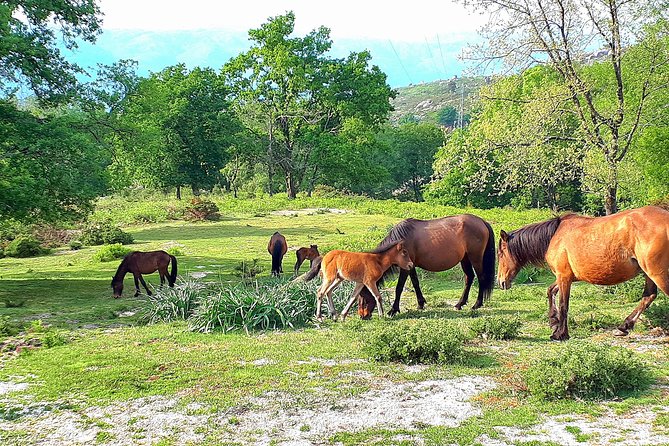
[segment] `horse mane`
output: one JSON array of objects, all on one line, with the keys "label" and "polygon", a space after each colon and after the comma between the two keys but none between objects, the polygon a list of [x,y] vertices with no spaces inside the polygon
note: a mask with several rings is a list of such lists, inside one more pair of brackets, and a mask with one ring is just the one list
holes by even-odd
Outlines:
[{"label": "horse mane", "polygon": [[[133,252],[126,254],[123,258],[123,259],[119,266],[113,278],[113,282],[119,280],[123,270],[127,265],[128,261],[129,262],[130,255],[134,253]],[[126,274],[128,272],[126,267]]]},{"label": "horse mane", "polygon": [[[417,220],[410,218],[404,220],[392,227],[387,236],[378,244],[376,248],[367,252],[378,254],[386,252],[404,240],[414,232]],[[385,280],[397,274],[399,269],[397,266],[392,266],[387,270],[385,271],[377,283],[378,287],[382,286]]]},{"label": "horse mane", "polygon": [[576,214],[565,214],[567,215],[558,216],[548,220],[528,225],[513,231],[508,234],[507,245],[510,254],[521,267],[529,263],[530,264],[541,268],[545,263],[545,256],[551,241],[562,220],[566,219]]}]

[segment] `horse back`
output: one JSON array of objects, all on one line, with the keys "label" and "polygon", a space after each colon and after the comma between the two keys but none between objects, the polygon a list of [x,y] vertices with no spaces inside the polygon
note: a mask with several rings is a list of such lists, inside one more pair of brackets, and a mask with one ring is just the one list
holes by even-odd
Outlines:
[{"label": "horse back", "polygon": [[340,250],[334,250],[327,253],[323,258],[321,263],[321,267],[326,279],[331,280],[338,276],[346,280],[362,283],[369,277],[375,277],[374,282],[380,278],[383,273],[377,260],[378,254],[357,252],[352,252]]}]

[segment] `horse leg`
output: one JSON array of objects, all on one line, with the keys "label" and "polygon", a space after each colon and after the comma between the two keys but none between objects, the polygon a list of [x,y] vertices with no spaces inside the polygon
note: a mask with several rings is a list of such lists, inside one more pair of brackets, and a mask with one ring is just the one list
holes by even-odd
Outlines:
[{"label": "horse leg", "polygon": [[568,328],[568,314],[570,293],[570,289],[572,281],[568,279],[558,276],[557,282],[560,296],[560,303],[558,315],[558,324],[551,337],[552,340],[562,341],[569,339]]},{"label": "horse leg", "polygon": [[376,302],[378,311],[379,317],[383,317],[384,313],[382,305],[382,297],[376,285],[376,283],[366,283],[365,286],[370,290],[374,297]]},{"label": "horse leg", "polygon": [[649,276],[645,274],[645,285],[641,300],[639,304],[631,314],[625,319],[623,323],[614,333],[615,336],[624,336],[628,335],[630,330],[632,330],[639,317],[657,297],[658,287],[659,286],[669,290],[669,274],[665,273],[663,278],[663,274],[658,275],[658,284],[652,280]]},{"label": "horse leg", "polygon": [[316,316],[315,314],[317,320],[322,321],[321,310],[322,304],[322,300],[324,292],[328,287],[330,283],[330,282],[325,279],[323,279],[323,281],[320,287],[317,292],[316,312]]},{"label": "horse leg", "polygon": [[[455,309],[460,310],[467,303],[469,294],[475,275],[473,268],[469,259],[465,258],[461,262],[461,266],[465,274],[465,287],[463,291],[462,295],[460,299],[455,306]],[[478,300],[476,304],[478,305]]]},{"label": "horse leg", "polygon": [[353,303],[357,298],[359,294],[364,286],[365,285],[361,283],[357,283],[355,288],[348,302],[344,308],[341,314],[341,321],[343,322],[347,316],[348,313]]},{"label": "horse leg", "polygon": [[[393,316],[400,312],[400,300],[402,292],[409,274],[409,272],[403,269],[400,269],[397,286],[395,292],[395,299],[392,306],[388,316]],[[372,293],[376,300],[376,296],[373,290],[370,287],[369,289]]]},{"label": "horse leg", "polygon": [[138,274],[139,278],[139,280],[144,287],[146,291],[148,296],[151,296],[152,294],[147,285],[141,274]]},{"label": "horse leg", "polygon": [[335,319],[336,315],[336,309],[335,309],[331,293],[344,280],[336,276],[334,279],[330,281],[324,280],[319,290],[317,295],[318,299],[317,304],[317,311],[316,315],[317,319],[322,320],[321,311],[322,299],[325,295],[328,308],[331,318]]},{"label": "horse leg", "polygon": [[159,269],[160,282],[160,286],[161,288],[164,286],[165,280],[168,274],[167,271],[167,266],[164,267]]},{"label": "horse leg", "polygon": [[139,274],[133,273],[133,274],[135,286],[136,293],[135,291],[134,297],[136,297],[138,296],[140,292],[139,281]]},{"label": "horse leg", "polygon": [[297,261],[294,268],[295,275],[297,275],[302,264],[304,259],[302,259],[298,254],[297,259]]},{"label": "horse leg", "polygon": [[409,272],[410,277],[415,291],[417,296],[418,309],[423,311],[426,301],[420,288],[418,276],[415,268],[412,268]]},{"label": "horse leg", "polygon": [[555,305],[554,299],[559,290],[557,286],[557,282],[550,285],[547,292],[548,304],[548,310],[549,326],[553,331],[557,330],[559,324],[558,321],[558,314],[557,309]]}]

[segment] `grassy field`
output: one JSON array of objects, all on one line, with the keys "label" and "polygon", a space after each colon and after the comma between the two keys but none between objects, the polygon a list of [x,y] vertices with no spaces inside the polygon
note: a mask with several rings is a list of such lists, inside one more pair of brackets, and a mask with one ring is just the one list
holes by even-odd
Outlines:
[{"label": "grassy field", "polygon": [[[4,353],[0,370],[0,382],[10,385],[6,394],[0,386],[0,440],[10,444],[30,444],[59,438],[53,427],[36,428],[33,420],[77,417],[81,443],[122,444],[201,444],[256,443],[264,435],[252,426],[263,409],[273,413],[340,410],[338,405],[384,391],[385,387],[468,379],[491,384],[472,399],[478,411],[456,426],[415,423],[409,426],[375,426],[328,430],[320,442],[336,444],[486,444],[561,444],[564,440],[541,439],[542,423],[550,417],[563,416],[568,441],[585,444],[626,443],[624,428],[611,439],[578,424],[607,414],[627,418],[643,410],[654,414],[645,420],[656,441],[669,431],[666,402],[669,355],[666,337],[653,337],[641,322],[629,338],[613,338],[610,332],[633,308],[643,288],[638,281],[610,289],[580,284],[574,287],[570,309],[572,338],[621,345],[635,351],[650,364],[657,385],[612,401],[565,400],[548,402],[527,396],[519,377],[528,360],[550,345],[544,292],[551,275],[532,271],[520,278],[529,282],[505,292],[495,291],[490,302],[477,313],[452,309],[462,290],[462,272],[457,268],[448,272],[422,275],[428,309],[417,312],[414,293],[407,289],[402,300],[402,312],[393,319],[361,321],[354,316],[344,323],[326,321],[303,329],[246,334],[240,332],[203,334],[190,332],[185,323],[143,324],[140,316],[146,297],[132,298],[132,279],[128,276],[123,299],[111,299],[110,279],[119,262],[99,263],[92,259],[96,246],[76,251],[58,249],[51,255],[27,259],[0,259],[0,304],[0,316],[7,322],[26,326],[38,319],[62,340],[54,346]],[[359,199],[237,200],[217,197],[222,216],[218,222],[190,223],[179,220],[166,221],[166,208],[182,206],[165,196],[142,201],[115,198],[101,201],[94,218],[107,218],[122,224],[135,238],[134,250],[179,249],[179,276],[205,273],[203,280],[239,281],[234,268],[242,261],[259,260],[264,269],[258,280],[266,280],[271,262],[265,247],[270,236],[276,230],[285,235],[291,248],[318,244],[322,252],[335,248],[363,249],[375,246],[390,226],[406,216],[427,217],[464,212],[457,209]],[[468,360],[456,365],[410,366],[372,361],[365,347],[369,333],[388,324],[408,324],[419,318],[445,318],[466,329],[475,317],[489,315],[517,316],[522,322],[521,335],[513,341],[471,340],[467,344]],[[124,419],[104,417],[91,408],[132,407],[170,400],[170,413],[180,414],[169,432],[153,433],[143,414]],[[549,217],[546,211],[468,210],[490,221],[497,232]],[[304,437],[321,432],[312,417],[296,427]],[[536,433],[538,440],[516,439],[508,429]],[[284,271],[291,271],[296,257],[291,249],[284,259]],[[269,437],[280,445],[281,428]],[[157,287],[158,275],[145,277]],[[346,213],[329,212],[325,208],[347,209]],[[30,330],[18,338],[30,338]],[[294,210],[277,214],[274,210]]]}]

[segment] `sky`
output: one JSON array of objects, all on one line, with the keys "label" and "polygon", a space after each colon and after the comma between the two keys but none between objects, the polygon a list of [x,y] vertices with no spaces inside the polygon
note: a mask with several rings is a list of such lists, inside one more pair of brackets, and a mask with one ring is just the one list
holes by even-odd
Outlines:
[{"label": "sky", "polygon": [[167,66],[183,62],[189,67],[206,66],[218,69],[231,58],[249,48],[248,30],[259,26],[270,18],[292,10],[296,16],[295,34],[301,36],[322,25],[330,28],[333,42],[331,57],[343,57],[354,51],[370,50],[373,62],[388,75],[388,82],[393,88],[461,75],[466,64],[459,59],[463,47],[477,40],[477,31],[484,23],[483,17],[469,13],[461,4],[449,1],[414,0],[393,5],[387,1],[340,0],[336,2],[324,2],[301,0],[260,0],[227,2],[223,0],[192,0],[177,3],[154,0],[98,0],[103,15],[103,32],[94,45],[83,44],[67,57],[84,67],[93,67],[98,63],[108,64],[121,59],[134,59],[138,61],[140,74],[159,71]]}]

